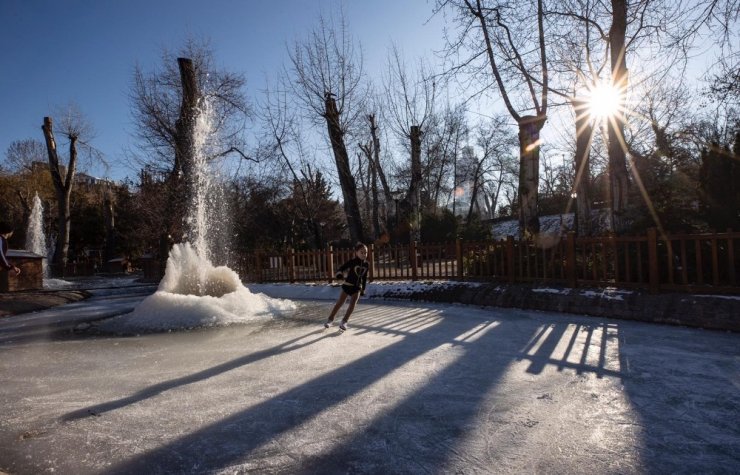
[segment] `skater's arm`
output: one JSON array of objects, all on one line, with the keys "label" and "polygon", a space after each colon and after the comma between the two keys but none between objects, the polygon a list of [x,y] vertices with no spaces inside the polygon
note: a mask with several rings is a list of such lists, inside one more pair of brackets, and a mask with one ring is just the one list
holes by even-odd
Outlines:
[{"label": "skater's arm", "polygon": [[13,267],[8,261],[4,253],[0,252],[0,266],[7,270],[9,270],[13,268]]},{"label": "skater's arm", "polygon": [[6,257],[7,247],[7,242],[4,237],[0,237],[0,266],[7,270],[13,269],[13,266],[9,262]]},{"label": "skater's arm", "polygon": [[347,261],[341,266],[340,266],[337,272],[340,273],[341,273],[349,269],[353,265],[354,261],[354,259],[351,259]]},{"label": "skater's arm", "polygon": [[365,265],[365,272],[364,272],[362,277],[361,278],[361,286],[360,284],[361,290],[361,295],[363,295],[364,296],[367,283],[367,278],[369,271],[369,266],[366,262]]},{"label": "skater's arm", "polygon": [[350,261],[346,261],[343,265],[339,267],[335,274],[335,278],[339,279],[343,279],[345,278],[345,274],[344,274],[351,266],[352,260],[348,260]]},{"label": "skater's arm", "polygon": [[18,267],[10,263],[7,259],[6,254],[8,246],[5,237],[0,237],[2,240],[0,243],[0,266],[9,271],[13,271],[16,276],[20,275],[21,271]]}]

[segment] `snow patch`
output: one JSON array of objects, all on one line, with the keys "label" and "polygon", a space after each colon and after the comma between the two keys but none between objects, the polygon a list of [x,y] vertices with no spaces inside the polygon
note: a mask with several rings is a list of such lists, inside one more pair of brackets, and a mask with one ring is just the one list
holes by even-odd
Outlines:
[{"label": "snow patch", "polygon": [[567,295],[571,292],[570,291],[569,289],[564,289],[544,288],[536,288],[531,290],[534,292],[539,293],[546,293],[563,295]]},{"label": "snow patch", "polygon": [[701,298],[715,298],[731,300],[740,300],[740,296],[720,295],[710,295],[707,294],[703,295],[692,295],[692,297]]},{"label": "snow patch", "polygon": [[608,300],[616,300],[620,301],[624,300],[622,295],[630,294],[634,293],[632,291],[622,290],[617,289],[612,287],[608,287],[600,291],[584,291],[579,294],[582,296],[593,298],[600,298]]}]

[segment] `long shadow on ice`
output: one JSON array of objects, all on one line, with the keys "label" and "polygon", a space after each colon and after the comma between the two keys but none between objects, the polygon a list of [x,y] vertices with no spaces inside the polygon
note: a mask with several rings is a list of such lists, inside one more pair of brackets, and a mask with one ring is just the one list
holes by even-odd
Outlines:
[{"label": "long shadow on ice", "polygon": [[[398,339],[384,347],[260,403],[116,465],[110,473],[199,473],[229,469],[299,473],[436,473],[462,471],[532,471],[650,473],[731,473],[739,464],[740,434],[735,422],[740,416],[740,358],[737,335],[627,322],[605,323],[594,319],[529,317],[508,311],[491,311],[490,318],[458,318],[444,309],[404,310],[404,318],[397,319],[393,309],[358,315],[348,338],[360,337],[364,333],[382,333]],[[193,382],[282,350],[276,347],[188,377],[153,386],[139,394],[139,400],[171,387]],[[375,408],[358,406],[372,385]],[[449,351],[445,364],[435,365],[435,351]],[[378,399],[378,388],[388,388],[387,400]],[[390,383],[385,378],[396,371],[396,377]],[[571,452],[560,456],[559,447]]]},{"label": "long shadow on ice", "polygon": [[639,423],[635,429],[636,438],[642,449],[643,463],[647,473],[738,473],[740,467],[740,335],[713,331],[665,326],[658,332],[654,331],[657,326],[625,322],[619,324],[620,362],[624,370],[623,384],[629,401]]},{"label": "long shadow on ice", "polygon": [[[182,386],[196,383],[254,362],[267,358],[299,349],[315,343],[326,337],[321,331],[317,330],[269,349],[246,355],[193,374],[155,384],[127,397],[80,409],[64,415],[60,419],[64,421],[71,421],[91,416],[98,416],[106,412],[124,407],[158,395],[163,392]],[[305,339],[310,336],[310,340]]]},{"label": "long shadow on ice", "polygon": [[[446,317],[444,311],[419,309],[400,321],[398,329],[367,326],[367,331],[398,332],[406,337],[358,360],[354,361],[248,409],[111,468],[110,473],[139,473],[202,472],[221,469],[249,460],[253,452],[273,439],[307,422],[326,409],[343,403],[389,373],[420,356],[445,344],[458,344],[454,339],[468,332],[473,332],[482,324],[479,319],[466,319],[465,324]],[[444,405],[447,396],[442,389],[450,384],[463,383],[471,409],[462,415],[462,419],[474,417],[476,404],[496,381],[503,369],[515,356],[517,352],[513,351],[508,356],[493,362],[481,378],[467,379],[458,371],[472,364],[481,364],[480,359],[463,358],[463,362],[456,366],[457,377],[445,370],[440,378],[432,376],[429,385],[435,389],[435,397],[425,397],[417,411],[435,410],[424,406],[434,399],[434,404]],[[353,467],[359,457],[363,459],[370,457],[392,472],[398,472],[399,467],[381,453],[350,451],[333,459],[330,465],[331,470]],[[464,420],[460,420],[453,428],[447,427],[441,414],[417,429],[417,435],[426,436],[426,431],[433,435],[438,429],[443,430],[447,439],[453,440],[464,435]],[[419,444],[420,457],[429,457],[433,461],[445,458],[444,446]],[[532,334],[522,334],[506,344],[521,348]],[[491,342],[498,329],[511,323],[503,320],[483,337]],[[425,318],[433,323],[423,325]],[[359,324],[352,327],[362,329]]]}]

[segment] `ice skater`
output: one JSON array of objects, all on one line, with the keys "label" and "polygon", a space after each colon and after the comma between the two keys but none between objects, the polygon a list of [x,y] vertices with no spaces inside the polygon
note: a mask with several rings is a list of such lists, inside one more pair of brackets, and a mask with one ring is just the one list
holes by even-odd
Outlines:
[{"label": "ice skater", "polygon": [[359,242],[354,246],[355,253],[355,257],[344,263],[338,270],[336,276],[338,278],[344,278],[339,296],[324,327],[329,328],[332,324],[337,313],[348,297],[351,298],[349,305],[339,327],[342,332],[346,331],[347,327],[347,323],[361,295],[364,295],[367,281],[367,275],[369,268],[369,263],[367,262],[368,250],[365,244]]}]

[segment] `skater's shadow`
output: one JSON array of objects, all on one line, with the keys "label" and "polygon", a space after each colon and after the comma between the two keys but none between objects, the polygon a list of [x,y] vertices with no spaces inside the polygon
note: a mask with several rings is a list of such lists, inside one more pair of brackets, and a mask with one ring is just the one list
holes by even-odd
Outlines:
[{"label": "skater's shadow", "polygon": [[313,331],[274,347],[240,357],[235,359],[193,374],[155,384],[127,397],[80,409],[67,414],[61,417],[61,421],[72,421],[91,416],[99,416],[106,412],[124,407],[155,396],[161,393],[177,387],[183,386],[201,381],[272,356],[293,351],[310,345],[330,336],[332,336],[321,330]]}]

